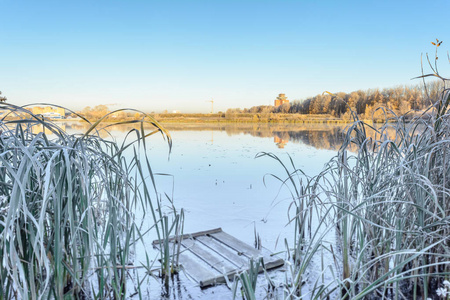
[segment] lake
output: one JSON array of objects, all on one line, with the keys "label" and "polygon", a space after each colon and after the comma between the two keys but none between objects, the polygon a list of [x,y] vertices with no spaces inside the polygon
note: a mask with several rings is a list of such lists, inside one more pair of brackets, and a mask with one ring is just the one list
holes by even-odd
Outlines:
[{"label": "lake", "polygon": [[[268,156],[254,158],[260,152],[273,153],[286,164],[290,164],[290,156],[297,167],[310,176],[318,174],[323,168],[325,163],[336,154],[342,142],[342,127],[323,124],[293,125],[244,124],[166,124],[173,140],[173,146],[169,155],[169,146],[158,134],[149,139],[149,157],[153,171],[156,175],[157,191],[162,195],[167,194],[178,209],[183,208],[185,212],[185,233],[200,231],[220,227],[228,233],[252,245],[255,240],[255,230],[259,235],[263,246],[274,252],[285,251],[284,239],[292,241],[294,234],[292,226],[288,226],[288,209],[292,199],[289,190],[281,186],[281,182],[273,176],[285,179],[287,176],[281,164]],[[225,285],[202,290],[186,279],[181,280],[170,297],[175,299],[195,299],[216,297],[230,299],[230,292]],[[131,128],[130,126],[113,126],[108,130],[119,142]],[[68,132],[78,132],[88,129],[78,123],[68,123],[64,125]],[[157,284],[149,287],[148,292],[152,298],[160,294],[160,289]],[[157,237],[150,235],[149,241]]]}]

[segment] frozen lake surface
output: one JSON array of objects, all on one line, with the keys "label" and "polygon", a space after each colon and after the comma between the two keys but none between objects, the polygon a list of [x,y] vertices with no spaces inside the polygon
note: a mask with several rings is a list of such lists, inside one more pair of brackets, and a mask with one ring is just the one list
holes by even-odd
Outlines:
[{"label": "frozen lake surface", "polygon": [[[292,242],[294,235],[293,226],[288,225],[288,209],[292,199],[288,190],[281,187],[281,182],[274,178],[270,173],[283,179],[287,177],[280,163],[268,157],[254,158],[259,152],[275,153],[285,164],[290,164],[289,155],[297,167],[310,176],[318,174],[326,163],[336,154],[342,140],[342,127],[321,124],[301,125],[283,125],[231,124],[221,125],[211,124],[192,125],[177,124],[167,126],[174,142],[170,156],[167,144],[158,134],[149,139],[149,156],[153,172],[167,175],[156,175],[157,191],[162,195],[166,194],[172,199],[177,209],[183,208],[185,212],[185,233],[200,231],[220,227],[225,231],[252,246],[255,240],[255,228],[261,239],[262,246],[274,252],[285,251],[284,238]],[[180,273],[178,284],[174,284],[170,299],[227,299],[231,298],[231,292],[225,285],[202,290]],[[129,129],[125,126],[113,126],[109,131],[117,140],[121,140]],[[159,297],[161,291],[156,280],[147,290],[149,298]],[[76,124],[68,124],[66,130],[83,130]],[[156,239],[156,235],[150,235],[149,239]],[[260,295],[265,295],[263,288]]]}]

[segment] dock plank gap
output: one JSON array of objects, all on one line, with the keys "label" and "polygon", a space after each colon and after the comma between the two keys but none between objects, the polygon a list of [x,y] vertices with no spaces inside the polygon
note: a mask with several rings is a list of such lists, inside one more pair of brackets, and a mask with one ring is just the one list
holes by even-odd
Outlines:
[{"label": "dock plank gap", "polygon": [[[220,228],[215,229],[188,234],[177,237],[172,237],[169,239],[170,247],[174,247],[176,243],[180,243],[180,250],[179,263],[187,274],[203,288],[214,285],[226,282],[225,275],[229,279],[233,279],[235,275],[248,269],[250,259],[256,260],[263,257],[264,264],[267,271],[284,265],[284,260],[274,255],[267,249],[263,247],[259,250],[253,247],[225,232]],[[159,249],[162,244],[161,240],[155,240],[152,245]],[[260,272],[264,271],[260,268]]]}]

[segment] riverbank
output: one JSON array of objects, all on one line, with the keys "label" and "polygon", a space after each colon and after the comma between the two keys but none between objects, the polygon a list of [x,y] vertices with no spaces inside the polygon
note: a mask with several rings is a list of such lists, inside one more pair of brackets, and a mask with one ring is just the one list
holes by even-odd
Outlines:
[{"label": "riverbank", "polygon": [[[352,117],[348,116],[338,118],[328,114],[316,114],[282,113],[234,113],[232,114],[219,112],[207,114],[195,113],[186,114],[180,113],[148,114],[161,123],[239,123],[243,124],[248,123],[255,123],[292,124],[348,124],[354,121]],[[396,119],[398,118],[388,111],[387,110],[382,119],[379,115],[376,119],[366,119],[359,115],[359,119],[367,123],[384,123],[388,119]],[[406,119],[409,120],[422,115],[423,111],[408,112]],[[108,120],[118,121],[119,119],[113,115]],[[131,119],[138,117],[135,115],[124,120]]]},{"label": "riverbank", "polygon": [[333,117],[330,115],[324,115],[286,114],[264,114],[242,113],[230,115],[224,113],[202,114],[187,114],[174,113],[170,114],[156,114],[152,115],[158,122],[167,123],[301,123],[347,123],[350,121]]}]

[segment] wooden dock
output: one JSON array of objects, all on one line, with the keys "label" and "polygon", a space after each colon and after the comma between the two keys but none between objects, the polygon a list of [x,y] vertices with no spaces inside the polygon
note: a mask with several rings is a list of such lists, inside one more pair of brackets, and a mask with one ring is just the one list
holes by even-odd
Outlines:
[{"label": "wooden dock", "polygon": [[[254,259],[263,258],[266,270],[272,269],[284,265],[284,260],[275,256],[268,250],[264,248],[258,250],[221,230],[221,227],[216,229],[188,234],[178,237],[181,242],[181,251],[179,261],[186,273],[198,283],[201,288],[221,283],[225,283],[225,275],[231,280],[238,273],[248,269],[250,258]],[[153,243],[154,247],[159,248],[160,242],[156,239]],[[175,238],[171,238],[172,247],[175,242]]]}]

